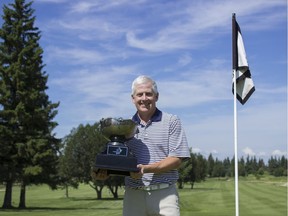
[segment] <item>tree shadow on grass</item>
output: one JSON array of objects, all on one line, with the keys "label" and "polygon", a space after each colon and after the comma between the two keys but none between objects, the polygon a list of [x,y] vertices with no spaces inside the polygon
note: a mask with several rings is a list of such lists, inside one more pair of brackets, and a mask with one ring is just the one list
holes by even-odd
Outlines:
[{"label": "tree shadow on grass", "polygon": [[196,191],[212,191],[216,190],[216,191],[221,189],[217,188],[213,188],[201,187],[194,187],[193,189],[191,188],[185,187],[187,188],[179,189],[179,191],[193,191],[191,192]]},{"label": "tree shadow on grass", "polygon": [[0,212],[25,212],[42,211],[62,211],[79,210],[85,210],[89,209],[94,210],[111,210],[115,211],[115,209],[107,208],[101,207],[103,208],[94,208],[86,207],[88,208],[82,207],[73,207],[75,208],[67,207],[34,207],[20,208],[12,207],[14,208],[4,209],[0,209]]},{"label": "tree shadow on grass", "polygon": [[218,188],[210,188],[202,187],[199,187],[191,189],[193,190],[197,191],[195,190],[200,191],[206,191],[217,190],[221,190]]},{"label": "tree shadow on grass", "polygon": [[[63,211],[82,210],[89,210],[87,209],[96,210],[114,210],[115,212],[115,207],[114,209],[102,207],[77,207],[48,207],[42,206],[44,207],[34,206],[28,206],[30,207],[23,208],[13,207],[6,209],[0,208],[0,213],[3,212],[20,212],[47,211]],[[70,197],[68,198],[62,198],[64,199],[68,199],[68,200],[73,202],[75,201],[79,202],[84,201],[82,202],[91,201],[97,201],[106,202],[117,201],[121,201],[124,199],[122,198],[116,198],[118,199],[112,198],[106,198],[98,199],[94,197]]]},{"label": "tree shadow on grass", "polygon": [[73,201],[119,201],[123,200],[122,196],[121,198],[106,198],[98,199],[94,197],[70,197],[72,198],[67,198]]}]

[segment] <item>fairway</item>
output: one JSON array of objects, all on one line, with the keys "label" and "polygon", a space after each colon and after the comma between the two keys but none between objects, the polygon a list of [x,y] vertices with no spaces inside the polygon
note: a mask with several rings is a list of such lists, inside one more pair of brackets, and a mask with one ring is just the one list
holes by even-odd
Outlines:
[{"label": "fairway", "polygon": [[[97,216],[95,215],[105,216],[122,215],[122,201],[124,189],[120,189],[119,194],[120,199],[116,200],[111,198],[112,196],[105,187],[102,200],[97,200],[95,192],[88,185],[82,185],[77,189],[69,189],[69,198],[65,198],[65,190],[51,191],[48,187],[44,186],[32,186],[27,188],[27,197],[26,201],[27,209],[23,210],[14,209],[8,210],[0,210],[0,215],[15,216]],[[181,210],[181,216],[189,216],[193,215],[198,216],[231,216],[235,215],[234,196],[234,180],[210,180],[200,183],[196,183],[192,191],[187,184],[184,189],[179,190]],[[287,183],[285,178],[261,181],[239,180],[240,215],[245,216],[287,216]],[[14,187],[13,196],[13,205],[18,206],[19,188]],[[3,201],[4,191],[1,189],[0,196],[1,206]]]}]

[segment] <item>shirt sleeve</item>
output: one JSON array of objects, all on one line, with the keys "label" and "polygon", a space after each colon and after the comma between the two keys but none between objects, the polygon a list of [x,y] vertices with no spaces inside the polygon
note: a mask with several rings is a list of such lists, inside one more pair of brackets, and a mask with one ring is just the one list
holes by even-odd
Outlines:
[{"label": "shirt sleeve", "polygon": [[182,158],[190,158],[190,152],[185,132],[180,120],[177,116],[173,115],[172,115],[170,120],[169,131],[169,156],[172,156]]}]

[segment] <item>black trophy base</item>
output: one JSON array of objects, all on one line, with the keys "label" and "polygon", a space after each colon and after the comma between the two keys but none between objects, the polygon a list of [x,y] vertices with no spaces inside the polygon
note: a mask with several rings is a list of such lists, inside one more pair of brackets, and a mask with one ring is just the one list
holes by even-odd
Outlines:
[{"label": "black trophy base", "polygon": [[137,167],[137,159],[134,157],[129,157],[113,155],[101,154],[100,154],[96,156],[96,159],[95,168],[108,170],[108,174],[118,175],[122,175],[129,176],[130,174],[130,172],[138,172],[139,170]]}]

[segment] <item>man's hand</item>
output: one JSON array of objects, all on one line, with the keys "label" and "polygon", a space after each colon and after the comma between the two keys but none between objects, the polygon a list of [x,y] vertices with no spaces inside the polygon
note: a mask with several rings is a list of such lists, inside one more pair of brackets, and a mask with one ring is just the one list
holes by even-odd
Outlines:
[{"label": "man's hand", "polygon": [[101,169],[93,169],[91,172],[91,176],[93,180],[101,180],[103,181],[108,179],[109,177],[107,170],[103,169],[105,170]]},{"label": "man's hand", "polygon": [[130,177],[134,179],[140,179],[143,175],[144,174],[143,171],[145,170],[142,170],[142,166],[144,165],[140,164],[136,166],[138,167],[137,168],[140,170],[137,172],[130,172]]},{"label": "man's hand", "polygon": [[147,167],[147,165],[139,164],[138,163],[137,168],[138,168],[140,173],[143,175],[145,173],[145,169],[144,171],[145,167]]}]

